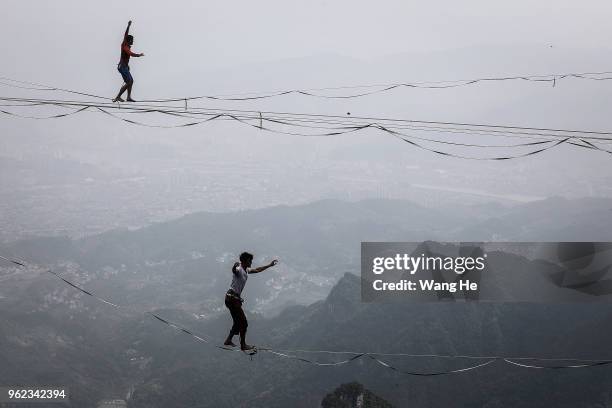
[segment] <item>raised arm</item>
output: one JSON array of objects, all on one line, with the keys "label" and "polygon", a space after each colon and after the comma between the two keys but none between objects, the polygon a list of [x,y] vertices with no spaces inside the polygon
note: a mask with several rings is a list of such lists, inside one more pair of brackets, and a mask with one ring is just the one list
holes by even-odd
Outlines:
[{"label": "raised arm", "polygon": [[269,264],[264,266],[256,267],[258,268],[253,268],[249,270],[249,274],[252,274],[261,272],[271,267],[276,265],[278,262],[279,261],[275,259]]},{"label": "raised arm", "polygon": [[129,34],[129,30],[132,23],[131,19],[128,23],[124,36],[124,42],[127,42],[127,37]]}]

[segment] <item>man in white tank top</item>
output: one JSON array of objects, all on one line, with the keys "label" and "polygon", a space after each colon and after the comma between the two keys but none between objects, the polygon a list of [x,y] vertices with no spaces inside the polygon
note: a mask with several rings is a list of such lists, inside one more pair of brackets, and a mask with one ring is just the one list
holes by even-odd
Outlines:
[{"label": "man in white tank top", "polygon": [[232,281],[230,287],[225,296],[225,304],[232,315],[233,325],[224,343],[225,346],[235,346],[232,340],[235,335],[239,334],[241,350],[246,351],[253,350],[255,347],[246,344],[246,334],[248,323],[242,307],[243,300],[241,294],[245,286],[249,274],[259,273],[277,264],[278,260],[273,260],[270,264],[256,268],[251,268],[253,255],[247,252],[243,252],[240,256],[240,262],[236,262],[233,266],[232,271]]}]

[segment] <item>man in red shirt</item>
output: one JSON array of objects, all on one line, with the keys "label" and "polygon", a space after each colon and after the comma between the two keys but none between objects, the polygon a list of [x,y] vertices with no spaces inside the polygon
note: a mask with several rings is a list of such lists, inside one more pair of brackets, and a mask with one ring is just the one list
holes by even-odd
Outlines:
[{"label": "man in red shirt", "polygon": [[123,102],[122,96],[126,89],[128,93],[127,100],[129,102],[134,102],[131,96],[133,81],[129,66],[129,61],[131,56],[136,57],[141,57],[145,55],[142,53],[135,53],[130,50],[133,43],[133,36],[128,34],[132,21],[129,21],[125,32],[123,41],[121,45],[121,54],[120,61],[117,68],[124,80],[124,84],[121,88],[117,96],[113,100],[113,102]]}]

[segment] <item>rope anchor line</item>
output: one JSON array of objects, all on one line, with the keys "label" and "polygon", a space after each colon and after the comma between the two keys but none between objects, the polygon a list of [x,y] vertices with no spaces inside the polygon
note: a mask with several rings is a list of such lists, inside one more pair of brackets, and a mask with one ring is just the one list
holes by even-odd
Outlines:
[{"label": "rope anchor line", "polygon": [[[354,117],[348,121],[343,116],[341,121],[337,116],[253,111],[218,110],[194,111],[182,111],[172,107],[151,107],[146,105],[118,106],[125,113],[157,113],[181,118],[198,119],[176,125],[152,125],[118,115],[110,110],[118,111],[117,104],[105,104],[76,101],[50,100],[0,97],[0,99],[12,103],[27,103],[37,106],[51,105],[73,109],[73,111],[56,115],[40,117],[22,115],[6,110],[0,110],[2,114],[33,119],[55,119],[77,114],[93,108],[111,117],[133,125],[157,128],[184,128],[203,124],[216,120],[229,120],[272,133],[294,136],[309,137],[325,137],[338,136],[371,129],[392,135],[416,148],[444,156],[472,160],[510,160],[539,154],[561,145],[575,146],[612,154],[612,151],[599,145],[604,142],[612,142],[612,132],[537,128],[461,123],[359,117]],[[535,142],[498,145],[491,144],[465,143],[417,136],[413,132],[427,131],[501,137],[517,137],[535,139]],[[424,145],[423,142],[466,148],[519,148],[538,145],[543,146],[524,153],[487,156],[477,156],[455,153]],[[284,126],[328,130],[321,133],[306,133],[273,128],[263,124],[264,120],[268,123]],[[318,125],[322,123],[336,125],[329,127]],[[411,130],[410,134],[403,129]]]},{"label": "rope anchor line", "polygon": [[[530,82],[550,82],[554,88],[558,80],[571,79],[597,81],[606,81],[612,79],[612,71],[596,72],[564,73],[560,74],[521,75],[490,77],[483,77],[468,79],[410,82],[401,82],[377,84],[366,84],[330,87],[310,88],[296,88],[285,90],[235,93],[214,95],[210,94],[187,97],[151,99],[143,100],[141,102],[180,102],[190,100],[200,100],[204,99],[226,101],[249,101],[273,98],[289,95],[298,95],[326,99],[351,99],[384,93],[400,88],[441,90],[462,87],[491,82],[525,81]],[[36,91],[57,91],[100,99],[108,98],[94,94],[32,82],[18,80],[6,77],[0,77],[0,85]],[[350,94],[332,95],[320,93],[322,91],[343,91],[357,89],[373,89],[369,91],[364,91]]]}]

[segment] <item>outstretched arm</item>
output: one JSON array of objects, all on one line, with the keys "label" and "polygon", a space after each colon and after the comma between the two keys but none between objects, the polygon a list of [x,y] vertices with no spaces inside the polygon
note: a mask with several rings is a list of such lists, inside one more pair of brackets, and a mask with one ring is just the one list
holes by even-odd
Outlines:
[{"label": "outstretched arm", "polygon": [[252,274],[261,272],[271,267],[276,265],[278,262],[278,260],[274,259],[270,264],[263,266],[255,268],[249,270],[249,274]]},{"label": "outstretched arm", "polygon": [[124,36],[124,41],[127,41],[127,37],[129,34],[129,30],[132,23],[131,19],[128,23]]}]

